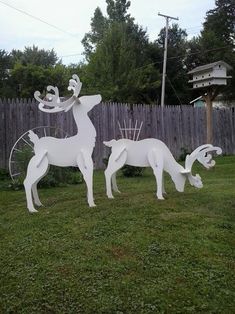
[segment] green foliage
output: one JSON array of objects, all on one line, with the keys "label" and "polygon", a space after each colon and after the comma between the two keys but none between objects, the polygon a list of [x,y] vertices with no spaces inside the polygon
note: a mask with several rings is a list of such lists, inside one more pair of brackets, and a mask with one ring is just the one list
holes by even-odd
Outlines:
[{"label": "green foliage", "polygon": [[9,176],[8,172],[4,169],[1,169],[0,167],[0,181],[5,180],[9,178]]},{"label": "green foliage", "polygon": [[82,39],[82,43],[84,47],[86,57],[88,60],[90,56],[92,51],[93,51],[95,46],[102,40],[105,30],[107,26],[107,20],[103,15],[101,10],[98,6],[94,12],[94,16],[91,20],[91,30],[90,32],[85,34],[84,38]]},{"label": "green foliage", "polygon": [[[150,103],[154,97],[156,98],[156,89],[160,83],[159,72],[148,62],[150,61],[147,57],[147,39],[146,34],[141,28],[132,26],[131,24],[119,23],[113,23],[106,32],[102,41],[97,47],[95,52],[90,56],[90,60],[87,66],[87,72],[90,79],[90,86],[100,91],[104,100],[108,100],[133,103],[138,102],[145,102]],[[142,69],[137,69],[138,67],[142,67]],[[141,50],[143,54],[139,54]]]},{"label": "green foliage", "polygon": [[[159,104],[161,95],[161,75],[163,59],[163,46],[165,34],[165,28],[161,29],[157,38],[152,42],[148,39],[147,31],[141,26],[137,24],[129,12],[131,1],[125,0],[106,0],[107,15],[104,15],[99,7],[97,7],[91,20],[91,30],[84,37],[82,41],[85,50],[84,54],[87,62],[65,67],[61,64],[54,50],[44,50],[35,46],[27,47],[22,51],[13,49],[10,54],[4,50],[0,50],[0,97],[7,97],[32,98],[35,90],[44,91],[47,85],[52,84],[59,87],[61,95],[65,96],[68,92],[66,88],[71,74],[75,73],[79,75],[85,87],[81,92],[88,94],[101,93],[104,101],[115,101],[125,103],[146,103]],[[186,32],[176,24],[170,25],[169,30],[165,104],[169,105],[188,104],[190,100],[197,97],[199,93],[190,89],[188,71],[197,66],[221,60],[225,61],[233,67],[231,73],[232,77],[226,87],[221,88],[221,92],[229,99],[235,99],[235,56],[234,52],[235,28],[235,13],[234,0],[215,0],[215,8],[207,12],[201,35],[188,40]]]},{"label": "green foliage", "polygon": [[4,96],[4,92],[7,87],[8,83],[9,75],[9,70],[11,67],[11,57],[9,53],[8,53],[4,50],[0,49],[0,93],[1,97]]},{"label": "green foliage", "polygon": [[143,168],[139,167],[135,167],[127,165],[125,165],[121,170],[122,174],[126,177],[139,177],[143,175]]},{"label": "green foliage", "polygon": [[39,50],[36,46],[31,47],[26,47],[24,51],[14,50],[9,54],[4,51],[0,50],[0,61],[3,65],[2,70],[0,68],[0,91],[1,97],[14,98],[14,97],[25,98],[33,98],[35,90],[45,91],[46,87],[52,83],[58,87],[62,95],[64,96],[68,94],[67,86],[70,75],[70,69],[60,63],[53,49],[47,51],[43,49]]},{"label": "green foliage", "polygon": [[107,12],[109,19],[110,23],[115,22],[124,22],[129,20],[130,18],[130,16],[127,12],[130,6],[131,2],[132,1],[122,0],[106,0],[107,6]]},{"label": "green foliage", "polygon": [[51,82],[59,88],[61,95],[65,96],[68,92],[67,88],[70,75],[70,71],[66,66],[59,64],[53,67],[45,67],[38,65],[31,64],[25,65],[16,62],[11,71],[10,79],[9,77],[8,82],[8,86],[12,88],[10,88],[4,92],[3,96],[8,97],[33,98],[35,90],[45,91],[47,86],[51,84]]},{"label": "green foliage", "polygon": [[0,313],[58,313],[65,314],[80,313],[85,314],[124,313],[128,314],[187,313],[234,313],[235,304],[234,241],[234,211],[235,157],[217,158],[216,168],[210,171],[203,169],[201,165],[195,165],[194,171],[202,176],[204,184],[203,189],[196,189],[187,184],[184,194],[177,192],[169,177],[166,177],[165,184],[168,195],[165,201],[157,201],[155,193],[155,178],[149,169],[143,177],[126,179],[120,176],[118,182],[121,193],[112,201],[105,196],[103,171],[94,171],[94,189],[97,207],[91,209],[87,206],[85,185],[39,190],[40,197],[44,205],[36,215],[27,213],[24,191],[0,191]]},{"label": "green foliage", "polygon": [[11,56],[13,60],[13,63],[19,63],[25,66],[29,65],[29,64],[38,66],[49,67],[55,66],[58,60],[58,58],[54,50],[48,50],[40,49],[37,47],[33,45],[32,47],[25,47],[24,51],[16,50],[12,49]]},{"label": "green foliage", "polygon": [[207,12],[203,30],[202,29],[201,35],[196,38],[194,38],[188,42],[188,48],[189,55],[186,60],[187,67],[190,71],[194,67],[222,60],[226,62],[233,67],[233,71],[231,72],[232,78],[228,80],[228,85],[220,91],[229,99],[234,99],[235,95],[234,85],[235,87],[235,56],[234,51],[235,29],[235,11],[234,0],[216,0],[215,3],[216,7],[213,9]]},{"label": "green foliage", "polygon": [[214,32],[216,35],[217,40],[228,44],[232,46],[234,45],[235,37],[235,7],[234,0],[216,0],[215,2],[215,6],[217,6],[213,9],[208,11],[206,15],[206,20],[204,24],[204,28],[202,33],[210,31],[210,32]]},{"label": "green foliage", "polygon": [[186,148],[185,147],[181,147],[181,153],[178,159],[180,161],[184,162],[186,158],[187,155],[190,155],[191,152]]},{"label": "green foliage", "polygon": [[[186,55],[187,47],[187,35],[186,30],[181,29],[178,24],[172,24],[168,30],[167,66],[166,91],[165,103],[169,105],[175,105],[188,104],[190,100],[189,91],[187,71],[184,60],[184,56]],[[160,53],[163,57],[164,49],[165,27],[159,32],[157,43],[160,48]]]}]

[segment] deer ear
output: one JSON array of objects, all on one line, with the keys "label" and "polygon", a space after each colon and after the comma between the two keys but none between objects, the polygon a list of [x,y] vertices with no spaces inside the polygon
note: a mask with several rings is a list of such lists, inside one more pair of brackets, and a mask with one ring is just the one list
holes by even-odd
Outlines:
[{"label": "deer ear", "polygon": [[99,104],[101,101],[102,100],[101,95],[92,95],[90,96],[83,96],[79,98],[80,103],[86,106],[91,105],[93,106]]},{"label": "deer ear", "polygon": [[186,175],[190,173],[191,171],[187,169],[183,169],[185,170],[181,170],[180,173]]}]

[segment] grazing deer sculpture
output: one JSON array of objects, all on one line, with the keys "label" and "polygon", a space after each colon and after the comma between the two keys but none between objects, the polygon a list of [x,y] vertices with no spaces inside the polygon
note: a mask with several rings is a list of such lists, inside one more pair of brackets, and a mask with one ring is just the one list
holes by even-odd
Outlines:
[{"label": "grazing deer sculpture", "polygon": [[116,181],[116,172],[125,164],[132,166],[145,167],[151,167],[156,178],[157,188],[157,198],[163,200],[163,193],[165,193],[163,178],[163,171],[168,172],[175,185],[177,191],[183,192],[187,177],[191,185],[197,188],[202,188],[203,186],[201,178],[197,173],[194,177],[192,174],[192,166],[195,160],[198,160],[201,164],[207,168],[211,168],[215,165],[215,161],[212,159],[212,155],[207,153],[214,151],[218,154],[222,153],[221,148],[208,144],[203,145],[194,150],[191,154],[186,156],[185,164],[185,168],[178,163],[176,161],[169,149],[163,142],[157,139],[146,139],[138,141],[135,141],[127,139],[121,139],[117,140],[112,140],[108,142],[104,142],[105,145],[112,148],[112,152],[109,158],[107,169],[105,170],[106,186],[106,190],[108,198],[113,198],[112,187],[115,192],[119,192]]},{"label": "grazing deer sculpture", "polygon": [[37,189],[37,184],[47,173],[50,164],[63,167],[72,166],[79,168],[83,176],[87,186],[87,196],[89,207],[95,206],[93,195],[93,162],[91,156],[95,145],[96,137],[96,131],[88,115],[88,113],[93,107],[101,102],[101,96],[98,95],[78,97],[81,89],[82,85],[77,75],[73,75],[69,82],[68,90],[73,91],[73,95],[68,99],[62,102],[59,96],[59,92],[57,87],[50,86],[46,87],[48,91],[53,91],[54,93],[48,93],[46,97],[49,101],[40,99],[40,92],[36,91],[33,96],[39,101],[39,109],[44,112],[53,113],[64,111],[66,112],[72,108],[74,117],[77,127],[77,135],[62,139],[51,137],[45,137],[39,138],[33,131],[29,131],[29,137],[34,146],[34,155],[29,162],[27,170],[27,174],[24,183],[27,201],[27,207],[30,212],[38,212],[34,207],[33,200],[38,207],[42,205],[39,199]]}]

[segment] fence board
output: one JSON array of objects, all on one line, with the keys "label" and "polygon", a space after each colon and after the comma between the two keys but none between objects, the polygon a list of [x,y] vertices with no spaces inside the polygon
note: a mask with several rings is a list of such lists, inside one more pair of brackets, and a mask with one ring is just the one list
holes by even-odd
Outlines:
[{"label": "fence board", "polygon": [[[120,121],[122,127],[125,119],[128,127],[130,119],[134,127],[136,119],[138,122],[138,127],[143,120],[143,125],[140,135],[140,139],[151,137],[158,138],[166,142],[175,157],[180,156],[182,147],[189,151],[206,142],[206,112],[205,108],[195,108],[187,106],[171,106],[163,108],[159,106],[137,104],[133,105],[112,103],[107,104],[103,103],[94,108],[90,115],[97,132],[97,141],[93,156],[96,169],[104,167],[103,158],[107,157],[110,150],[103,145],[103,141],[121,137],[117,121]],[[35,127],[42,126],[51,126],[61,128],[70,136],[75,135],[77,131],[71,110],[67,113],[48,114],[40,111],[35,100],[18,99],[14,100],[0,99],[0,168],[7,168],[9,155],[11,149],[16,140],[26,131]],[[213,132],[214,144],[221,147],[224,154],[235,154],[235,108],[230,108],[226,109],[213,109],[213,122],[214,128]]]}]

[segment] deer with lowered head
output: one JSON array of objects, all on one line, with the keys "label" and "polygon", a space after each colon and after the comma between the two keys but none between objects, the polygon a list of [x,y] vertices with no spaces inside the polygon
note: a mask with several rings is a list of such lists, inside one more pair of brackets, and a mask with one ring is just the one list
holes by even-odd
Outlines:
[{"label": "deer with lowered head", "polygon": [[27,207],[30,212],[37,212],[34,206],[34,202],[38,206],[42,205],[38,196],[37,187],[38,182],[46,175],[50,165],[65,167],[71,166],[79,168],[83,176],[87,186],[87,199],[90,207],[95,206],[93,195],[93,166],[92,153],[95,145],[96,137],[96,130],[87,114],[93,107],[101,102],[101,95],[83,96],[78,98],[82,85],[77,75],[73,75],[69,82],[68,90],[73,91],[73,95],[68,99],[62,102],[59,96],[59,92],[57,87],[50,86],[46,87],[48,91],[53,91],[54,93],[48,93],[45,100],[40,98],[40,92],[36,91],[33,96],[39,101],[39,109],[44,112],[51,113],[55,113],[72,109],[74,118],[77,126],[77,134],[68,138],[60,139],[48,136],[39,138],[33,131],[29,131],[29,137],[34,146],[34,155],[29,162],[27,170],[27,174],[24,183],[27,201]]},{"label": "deer with lowered head", "polygon": [[212,160],[212,156],[209,152],[215,152],[220,155],[222,152],[221,148],[208,144],[200,146],[194,150],[191,154],[186,156],[185,167],[184,167],[177,162],[168,148],[163,142],[157,139],[150,138],[145,140],[135,141],[127,139],[112,140],[108,142],[104,142],[105,145],[113,149],[109,158],[107,169],[105,171],[106,187],[106,191],[108,198],[113,198],[112,187],[115,192],[119,192],[116,181],[116,172],[126,164],[127,165],[141,167],[151,167],[155,176],[157,185],[157,192],[156,194],[158,199],[162,200],[164,199],[163,195],[165,191],[163,179],[163,171],[169,173],[177,191],[183,192],[184,190],[186,179],[188,179],[191,185],[197,188],[202,188],[203,186],[201,178],[197,173],[194,177],[192,173],[192,168],[194,161],[198,160],[204,167],[209,168],[213,167],[216,161]]}]

